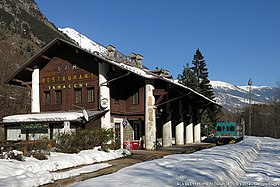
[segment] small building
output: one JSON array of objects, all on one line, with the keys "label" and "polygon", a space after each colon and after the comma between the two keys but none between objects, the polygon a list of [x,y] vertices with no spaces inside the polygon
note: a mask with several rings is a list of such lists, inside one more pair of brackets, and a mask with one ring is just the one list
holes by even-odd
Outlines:
[{"label": "small building", "polygon": [[111,45],[106,48],[98,45],[98,50],[92,52],[81,48],[77,45],[61,39],[57,38],[52,41],[7,79],[6,83],[11,85],[28,87],[31,91],[31,114],[18,114],[4,117],[2,122],[5,128],[5,140],[34,140],[43,137],[54,139],[57,132],[65,132],[74,131],[78,128],[113,128],[115,133],[115,141],[120,143],[120,146],[127,145],[131,148],[137,149],[140,145],[149,150],[153,148],[157,140],[160,140],[163,146],[182,145],[194,142],[200,142],[201,136],[201,129],[199,112],[216,103],[191,89],[174,81],[165,70],[149,70],[142,65],[142,55],[131,53],[128,57],[119,52]]}]

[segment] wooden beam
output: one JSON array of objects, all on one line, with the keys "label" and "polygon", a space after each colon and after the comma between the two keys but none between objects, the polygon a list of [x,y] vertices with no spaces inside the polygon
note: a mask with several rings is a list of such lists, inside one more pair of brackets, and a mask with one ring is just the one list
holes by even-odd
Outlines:
[{"label": "wooden beam", "polygon": [[160,103],[163,99],[164,96],[168,94],[169,93],[164,90],[166,89],[157,89],[153,90],[153,95],[155,96],[159,96],[159,99],[158,97],[155,103],[156,105]]},{"label": "wooden beam", "polygon": [[24,81],[17,79],[12,79],[12,81],[20,83],[24,83]]},{"label": "wooden beam", "polygon": [[24,82],[20,84],[24,86],[25,86],[29,88],[31,88],[32,82]]},{"label": "wooden beam", "polygon": [[41,55],[41,58],[51,61],[49,60],[53,60],[49,57],[44,55]]},{"label": "wooden beam", "polygon": [[163,99],[164,95],[161,95],[156,101],[155,103],[156,105],[160,103]]},{"label": "wooden beam", "polygon": [[32,82],[23,82],[20,84],[25,85],[32,85]]},{"label": "wooden beam", "polygon": [[33,72],[33,69],[29,67],[26,67],[25,70],[32,72]]},{"label": "wooden beam", "polygon": [[164,90],[166,89],[154,89],[153,91],[153,95],[158,96],[165,95],[169,93]]},{"label": "wooden beam", "polygon": [[26,86],[30,88],[31,88],[32,82],[25,82],[21,80],[17,79],[12,79],[12,81],[17,82],[22,84],[20,85]]}]

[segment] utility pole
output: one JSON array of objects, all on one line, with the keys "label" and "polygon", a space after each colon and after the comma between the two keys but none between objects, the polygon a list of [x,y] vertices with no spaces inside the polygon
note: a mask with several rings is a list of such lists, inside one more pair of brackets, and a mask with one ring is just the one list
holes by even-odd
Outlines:
[{"label": "utility pole", "polygon": [[251,135],[252,125],[252,112],[251,97],[251,91],[252,81],[250,78],[248,82],[249,96],[249,115],[248,130],[248,135]]}]

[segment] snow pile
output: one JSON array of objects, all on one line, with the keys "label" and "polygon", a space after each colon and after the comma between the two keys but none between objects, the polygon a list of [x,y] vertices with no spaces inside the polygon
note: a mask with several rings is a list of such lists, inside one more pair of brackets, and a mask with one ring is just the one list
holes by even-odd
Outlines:
[{"label": "snow pile", "polygon": [[48,160],[38,160],[32,157],[30,159],[28,156],[24,162],[15,160],[0,159],[0,182],[1,186],[37,186],[49,183],[55,180],[60,179],[66,178],[77,175],[81,173],[90,172],[106,167],[111,166],[108,164],[96,164],[78,169],[71,170],[66,172],[62,172],[50,173],[58,170],[72,167],[91,164],[98,162],[110,160],[122,157],[125,155],[129,155],[131,153],[126,150],[121,149],[107,152],[99,151],[96,149],[88,150],[82,151],[77,154],[73,154],[57,153],[52,152],[48,158]]},{"label": "snow pile", "polygon": [[[199,151],[192,154],[179,154],[167,156],[161,159],[140,163],[123,169],[116,173],[91,179],[75,184],[75,186],[115,186],[215,186],[280,186],[280,141],[272,138],[256,137],[246,137],[245,141],[232,145],[219,146]],[[52,153],[48,160],[40,161],[34,158],[27,158],[25,162],[10,160],[0,160],[0,186],[36,186],[48,183],[52,181],[90,172],[110,166],[106,163],[89,165],[63,172],[53,171],[60,169],[74,166],[82,164],[87,164],[123,156],[123,153],[128,154],[130,153],[123,150],[112,151],[108,153],[101,152],[96,150],[83,151],[78,154],[70,154]]]},{"label": "snow pile", "polygon": [[207,149],[191,154],[184,154],[170,155],[160,159],[134,165],[124,169],[116,173],[91,179],[77,184],[74,186],[90,186],[94,184],[97,186],[110,186],[111,183],[115,186],[200,186],[254,186],[266,184],[273,180],[273,185],[280,185],[280,174],[279,165],[280,157],[276,154],[280,152],[280,143],[275,139],[269,138],[249,137],[237,144],[232,145],[218,146],[213,148]]},{"label": "snow pile", "polygon": [[102,164],[97,164],[85,166],[77,169],[73,169],[65,172],[62,172],[52,173],[53,177],[53,180],[56,180],[68,178],[80,175],[80,174],[93,172],[107,167],[109,167],[112,165],[105,163],[100,163]]},{"label": "snow pile", "polygon": [[280,143],[279,139],[267,138],[266,137],[265,141],[262,141],[261,149],[259,153],[258,158],[252,163],[251,167],[247,168],[245,177],[242,179],[241,184],[248,184],[252,183],[253,180],[256,187],[257,186],[280,186]]}]

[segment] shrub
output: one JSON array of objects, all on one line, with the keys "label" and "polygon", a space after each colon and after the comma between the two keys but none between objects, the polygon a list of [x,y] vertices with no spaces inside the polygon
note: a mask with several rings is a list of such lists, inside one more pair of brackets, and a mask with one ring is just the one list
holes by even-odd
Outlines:
[{"label": "shrub", "polygon": [[99,146],[105,151],[108,147],[108,142],[112,141],[113,137],[113,133],[112,129],[107,129],[100,128],[96,129],[89,129],[77,130],[76,132],[66,133],[59,133],[56,139],[57,141],[56,146],[61,152],[70,153],[77,153],[82,150],[91,149],[94,147]]}]

